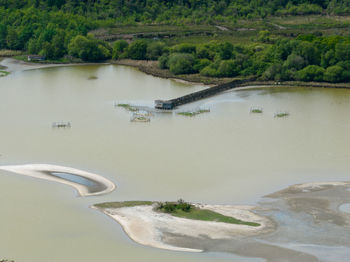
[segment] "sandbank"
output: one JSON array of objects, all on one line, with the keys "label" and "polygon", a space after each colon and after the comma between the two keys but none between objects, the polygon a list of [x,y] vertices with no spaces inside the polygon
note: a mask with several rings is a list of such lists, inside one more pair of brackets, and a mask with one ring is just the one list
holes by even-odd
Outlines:
[{"label": "sandbank", "polygon": [[88,196],[105,194],[110,192],[115,189],[115,184],[109,180],[99,175],[73,168],[54,165],[44,164],[28,164],[24,165],[14,165],[0,166],[0,170],[8,171],[14,173],[28,176],[47,180],[62,183],[74,187],[78,192],[80,196]]},{"label": "sandbank", "polygon": [[274,224],[270,219],[257,215],[252,211],[255,207],[247,206],[235,206],[203,205],[197,205],[197,207],[210,210],[227,216],[231,216],[237,219],[246,221],[259,223],[261,225],[256,227],[244,225],[209,221],[202,221],[176,217],[169,214],[155,211],[153,205],[141,205],[139,206],[116,208],[104,208],[92,207],[101,211],[115,220],[120,224],[131,239],[140,244],[163,249],[181,251],[202,252],[202,249],[187,248],[170,245],[163,242],[163,233],[179,234],[190,237],[199,237],[204,234],[213,239],[228,239],[239,235],[243,237],[256,235],[268,232],[274,228]]},{"label": "sandbank", "polygon": [[[241,256],[261,258],[269,262],[309,262],[328,261],[347,262],[347,258],[343,255],[346,250],[350,251],[350,213],[343,208],[350,205],[350,182],[318,182],[293,185],[263,197],[257,206],[197,205],[198,207],[207,209],[242,220],[259,223],[258,227],[217,222],[202,221],[182,218],[155,211],[152,205],[142,205],[126,207],[109,208],[113,205],[106,205],[106,208],[96,208],[112,218],[120,224],[131,239],[140,244],[170,250],[198,252],[221,252],[230,253]],[[325,248],[332,250],[325,259],[324,254]],[[336,250],[344,250],[337,253]]]}]

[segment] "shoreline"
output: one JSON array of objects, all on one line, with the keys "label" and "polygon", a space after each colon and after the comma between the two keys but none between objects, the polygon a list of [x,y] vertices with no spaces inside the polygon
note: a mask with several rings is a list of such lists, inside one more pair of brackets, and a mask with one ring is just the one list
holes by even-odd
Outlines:
[{"label": "shoreline", "polygon": [[[157,61],[137,60],[125,59],[120,60],[116,60],[110,63],[113,64],[128,66],[136,68],[140,71],[149,75],[165,79],[170,79],[172,80],[195,85],[198,84],[208,86],[208,87],[220,84],[228,83],[234,80],[242,79],[238,77],[230,78],[216,78],[200,76],[199,74],[177,75],[172,74],[169,70],[165,70],[159,69],[157,65]],[[243,87],[250,86],[254,86],[258,87],[262,86],[267,87],[265,86],[282,87],[286,86],[293,87],[293,86],[300,87],[305,87],[328,88],[339,88],[350,89],[350,83],[339,83],[317,82],[288,81],[262,81],[259,80],[255,81],[249,81],[241,86]]]},{"label": "shoreline", "polygon": [[28,176],[40,179],[47,180],[64,184],[71,186],[76,189],[79,195],[83,197],[88,196],[93,196],[105,194],[112,192],[116,187],[114,183],[100,175],[91,173],[77,169],[68,167],[54,165],[44,164],[26,164],[24,165],[10,165],[0,166],[0,170],[22,175]]},{"label": "shoreline", "polygon": [[140,205],[128,207],[112,208],[102,208],[94,205],[90,207],[103,213],[121,225],[125,233],[135,242],[139,244],[156,248],[175,251],[196,252],[203,252],[206,250],[189,247],[183,247],[175,245],[169,245],[164,241],[164,237],[167,233],[180,234],[185,236],[197,238],[204,234],[213,239],[229,239],[236,236],[245,237],[251,237],[270,232],[276,229],[273,221],[267,217],[258,215],[253,212],[257,207],[251,206],[212,205],[207,205],[197,204],[196,207],[213,211],[224,215],[251,222],[260,223],[258,227],[239,224],[233,224],[220,222],[196,220],[173,216],[172,214],[158,212],[154,210],[154,204],[152,205]]},{"label": "shoreline", "polygon": [[41,63],[42,62],[35,63],[31,62],[27,62],[10,57],[0,57],[0,67],[6,67],[2,70],[9,71],[7,72],[12,73],[22,71],[27,71],[31,70],[48,68],[61,67],[77,66],[92,65],[108,65],[112,63],[88,63],[84,62],[80,63]]},{"label": "shoreline", "polygon": [[[5,57],[0,57],[0,66],[6,67],[4,70],[11,73],[13,72],[31,70],[36,69],[57,67],[87,65],[116,65],[129,66],[137,69],[145,74],[164,79],[168,79],[182,83],[194,85],[203,85],[209,87],[220,84],[228,83],[234,80],[241,79],[239,78],[213,78],[200,76],[199,74],[183,75],[174,75],[168,70],[158,69],[158,61],[138,60],[125,59],[119,60],[109,60],[105,62],[97,63],[63,63],[59,64],[51,63],[36,63],[26,62],[17,59]],[[247,88],[276,87],[300,87],[325,88],[350,89],[350,83],[339,83],[317,82],[287,81],[261,81],[257,80],[255,81],[248,81],[240,87],[235,89],[236,90]]]}]

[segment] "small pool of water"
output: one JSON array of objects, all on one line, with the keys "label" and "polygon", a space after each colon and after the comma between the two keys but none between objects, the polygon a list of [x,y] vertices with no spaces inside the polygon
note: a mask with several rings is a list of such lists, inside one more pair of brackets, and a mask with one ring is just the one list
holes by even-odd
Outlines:
[{"label": "small pool of water", "polygon": [[343,204],[339,206],[339,210],[346,213],[350,213],[350,203],[345,203],[347,204]]},{"label": "small pool of water", "polygon": [[81,176],[76,175],[68,173],[54,172],[50,172],[51,175],[67,180],[73,182],[83,185],[84,185],[88,187],[93,187],[97,186],[97,183],[95,181],[85,178]]}]

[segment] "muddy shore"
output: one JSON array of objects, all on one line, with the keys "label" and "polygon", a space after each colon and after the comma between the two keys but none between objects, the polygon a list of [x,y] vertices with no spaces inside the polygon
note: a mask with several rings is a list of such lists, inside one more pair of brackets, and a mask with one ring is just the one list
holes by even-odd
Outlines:
[{"label": "muddy shore", "polygon": [[[129,66],[136,68],[140,71],[153,76],[193,84],[202,84],[208,86],[227,83],[231,81],[239,79],[240,78],[216,78],[201,76],[200,74],[180,75],[174,75],[168,70],[163,70],[158,67],[158,61],[136,60],[126,59],[116,60],[112,60],[101,63],[68,63],[64,64],[36,63],[25,62],[11,58],[4,58],[0,57],[0,67],[5,67],[5,71],[11,72],[35,69],[43,68],[67,66],[88,65],[111,64]],[[328,88],[337,88],[350,89],[350,83],[336,83],[314,82],[288,81],[279,82],[273,81],[250,81],[245,83],[242,87],[248,87],[253,86],[257,88],[262,86],[281,87],[286,86],[291,87],[296,86],[305,87]]]}]

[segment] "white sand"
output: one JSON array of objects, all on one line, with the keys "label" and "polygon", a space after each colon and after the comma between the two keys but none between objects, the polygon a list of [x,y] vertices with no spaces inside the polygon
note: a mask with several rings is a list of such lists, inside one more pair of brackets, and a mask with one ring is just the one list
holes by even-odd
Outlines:
[{"label": "white sand", "polygon": [[171,250],[197,252],[201,252],[202,250],[182,248],[168,245],[162,242],[162,238],[163,232],[178,234],[191,237],[199,237],[204,235],[213,239],[228,239],[237,236],[249,236],[258,234],[265,231],[272,222],[268,219],[257,215],[251,211],[254,207],[239,206],[200,205],[201,208],[209,209],[213,211],[247,221],[259,223],[261,226],[255,227],[244,225],[232,224],[217,222],[201,221],[176,217],[171,215],[154,211],[152,206],[141,206],[117,208],[110,208],[102,209],[103,212],[121,224],[126,233],[136,242],[143,245]]},{"label": "white sand", "polygon": [[[76,169],[68,167],[44,164],[28,164],[26,165],[16,165],[0,166],[0,170],[3,170],[19,174],[33,177],[52,181],[61,183],[69,185],[75,188],[78,192],[80,196],[87,196],[105,194],[114,191],[115,187],[114,183],[107,179],[99,175]],[[56,177],[46,173],[45,172],[67,173],[83,177],[89,180],[97,182],[103,185],[103,190],[96,192],[89,192],[89,187],[85,185],[70,181],[62,178]]]}]

